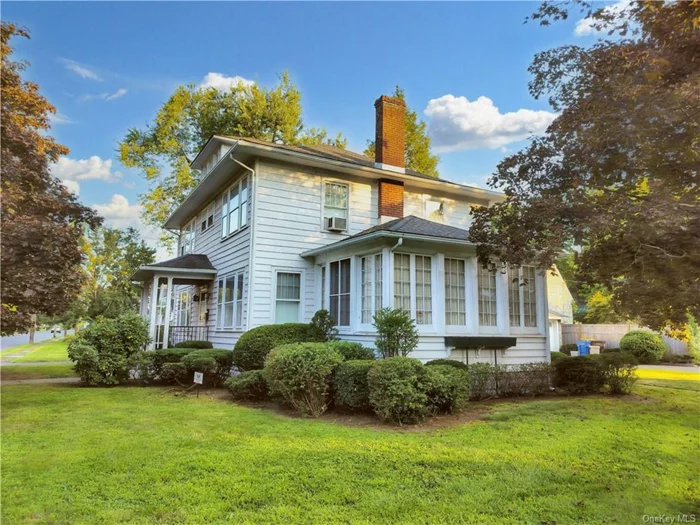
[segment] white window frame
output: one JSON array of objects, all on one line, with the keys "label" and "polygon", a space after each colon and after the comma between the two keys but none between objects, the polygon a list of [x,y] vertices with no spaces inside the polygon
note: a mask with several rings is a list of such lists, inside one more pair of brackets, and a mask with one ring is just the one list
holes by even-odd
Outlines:
[{"label": "white window frame", "polygon": [[[190,285],[190,287],[183,288],[177,291],[175,301],[175,305],[173,314],[174,326],[192,326],[192,296],[193,289]],[[186,319],[184,324],[180,322],[182,314]],[[183,306],[183,294],[184,296],[184,309]]]},{"label": "white window frame", "polygon": [[[216,283],[216,331],[238,331],[243,329],[244,323],[243,306],[244,308],[245,270],[241,269],[217,278]],[[232,300],[227,302],[223,301],[220,291],[222,288],[219,283],[223,280],[223,288],[225,291],[227,282],[232,281],[234,283]],[[225,304],[231,304],[233,309],[232,316],[232,324],[229,326],[224,325]]]},{"label": "white window frame", "polygon": [[[359,314],[358,319],[360,331],[369,331],[373,330],[373,319],[375,314],[383,307],[384,295],[384,281],[386,277],[384,274],[384,252],[375,252],[358,257],[357,269],[359,293]],[[365,297],[363,267],[365,259],[369,264],[368,269],[370,278],[369,287],[369,320],[363,320]]]},{"label": "white window frame", "polygon": [[[438,316],[440,316],[442,310],[437,307],[437,296],[440,295],[438,291],[437,266],[438,255],[433,253],[416,253],[394,252],[390,261],[391,267],[392,284],[391,305],[393,309],[395,306],[395,257],[398,255],[409,256],[409,263],[410,315],[416,322],[416,326],[420,332],[426,332],[431,333],[435,332],[438,324]],[[431,310],[431,323],[419,323],[417,313],[417,300],[416,257],[430,257],[430,284],[431,296],[430,300]]]},{"label": "white window frame", "polygon": [[200,215],[198,219],[198,224],[199,232],[202,233],[209,231],[215,224],[215,219],[214,221],[216,206],[216,199],[210,203]]},{"label": "white window frame", "polygon": [[[444,261],[443,299],[445,303],[444,312],[444,321],[446,331],[453,332],[461,332],[465,333],[469,331],[470,321],[470,308],[469,285],[469,260],[462,258],[445,256]],[[462,306],[464,310],[464,324],[448,324],[448,317],[447,293],[448,283],[448,261],[454,261],[463,265],[463,271],[464,289],[463,291],[464,297]]]},{"label": "white window frame", "polygon": [[[351,187],[349,183],[344,181],[332,179],[322,179],[322,190],[321,227],[323,231],[328,231],[326,223],[326,189],[329,184],[345,187],[347,192],[347,199],[345,211],[346,227],[345,232],[349,231],[350,220]],[[333,207],[333,209],[343,209],[339,208]]]},{"label": "white window frame", "polygon": [[[221,215],[222,217],[221,225],[222,239],[226,239],[234,235],[248,226],[248,213],[251,196],[250,179],[247,175],[242,177],[232,184],[223,192],[222,197]],[[238,227],[234,230],[230,230],[229,220],[230,216],[229,205],[231,193],[235,188],[237,190],[238,204],[236,211],[238,222]],[[244,182],[246,186],[246,196],[245,200],[241,200],[241,194]]]},{"label": "white window frame", "polygon": [[[331,265],[337,263],[339,267],[338,277],[339,281],[338,286],[338,293],[332,297],[337,297],[338,305],[338,320],[335,326],[342,331],[348,331],[352,329],[353,325],[353,308],[356,303],[352,298],[354,287],[356,282],[353,275],[353,269],[354,265],[352,257],[344,257],[344,258],[332,260],[327,262],[325,272],[327,281],[325,288],[325,296],[323,300],[327,310],[331,313]],[[340,285],[342,281],[341,263],[347,260],[349,264],[349,287],[347,293],[340,293],[341,288]],[[348,325],[340,324],[340,305],[342,296],[348,296]]]},{"label": "white window frame", "polygon": [[[279,301],[298,302],[298,317],[297,322],[303,322],[304,314],[304,297],[305,274],[304,270],[296,268],[277,268],[274,270],[273,293],[272,292],[273,297],[271,311],[271,323],[276,325],[276,312],[277,302]],[[299,299],[296,301],[282,298],[278,299],[277,292],[278,276],[280,273],[285,274],[298,274],[300,277],[300,284]]]},{"label": "white window frame", "polygon": [[[509,268],[508,275],[508,320],[509,328],[511,333],[535,334],[540,333],[540,299],[537,269],[529,264],[524,266],[516,268]],[[525,326],[525,297],[526,287],[522,286],[524,278],[523,276],[525,267],[532,271],[533,275],[532,280],[533,287],[532,291],[535,299],[534,308],[535,323],[534,326]],[[515,289],[512,282],[513,272],[517,272],[518,282],[518,299],[517,303],[519,308],[519,321],[518,325],[511,324],[511,306],[512,296]]]},{"label": "white window frame", "polygon": [[195,253],[196,239],[196,227],[197,219],[195,218],[187,223],[185,227],[181,229],[179,243],[179,256]]},{"label": "white window frame", "polygon": [[482,269],[481,263],[477,261],[476,273],[475,277],[476,281],[475,289],[476,293],[476,322],[479,334],[496,334],[501,332],[502,315],[501,300],[501,292],[502,280],[499,276],[498,269],[491,272],[494,276],[495,284],[494,288],[495,292],[495,303],[496,325],[481,325],[481,316],[479,276]]}]

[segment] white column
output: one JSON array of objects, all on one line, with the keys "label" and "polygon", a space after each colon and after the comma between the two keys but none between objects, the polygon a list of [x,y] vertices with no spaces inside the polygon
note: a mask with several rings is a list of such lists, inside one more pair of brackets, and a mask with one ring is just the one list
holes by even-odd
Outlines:
[{"label": "white column", "polygon": [[157,314],[158,286],[158,275],[154,275],[153,279],[152,288],[151,300],[150,319],[150,332],[151,342],[149,346],[150,349],[153,349],[155,344]]},{"label": "white column", "polygon": [[168,348],[169,332],[170,325],[171,309],[173,289],[173,277],[167,277],[166,307],[164,321],[163,348]]},{"label": "white column", "polygon": [[382,263],[383,267],[382,272],[382,308],[393,307],[393,284],[394,280],[393,269],[393,255],[389,248],[387,247],[382,250]]}]

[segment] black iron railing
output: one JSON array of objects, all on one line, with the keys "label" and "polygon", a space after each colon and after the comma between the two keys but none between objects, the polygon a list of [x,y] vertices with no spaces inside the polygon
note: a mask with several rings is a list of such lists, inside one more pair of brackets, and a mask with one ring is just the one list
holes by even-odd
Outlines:
[{"label": "black iron railing", "polygon": [[186,341],[204,341],[208,340],[208,326],[170,326],[169,331],[168,346],[173,346],[178,343]]}]

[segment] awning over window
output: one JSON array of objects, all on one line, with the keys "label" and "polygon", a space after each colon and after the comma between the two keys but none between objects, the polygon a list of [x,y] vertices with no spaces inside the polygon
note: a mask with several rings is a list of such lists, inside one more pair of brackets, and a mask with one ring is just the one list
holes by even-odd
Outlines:
[{"label": "awning over window", "polygon": [[188,254],[179,257],[149,265],[143,265],[131,277],[132,281],[150,281],[155,275],[174,278],[173,284],[196,284],[202,281],[211,281],[216,275],[217,271],[211,263],[206,255],[200,254]]}]

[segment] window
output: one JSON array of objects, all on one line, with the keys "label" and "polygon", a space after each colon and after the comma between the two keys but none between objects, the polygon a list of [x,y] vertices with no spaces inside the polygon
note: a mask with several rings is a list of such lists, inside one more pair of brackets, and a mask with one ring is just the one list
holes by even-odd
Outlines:
[{"label": "window", "polygon": [[195,222],[193,219],[185,228],[181,230],[180,239],[180,255],[182,255],[194,253],[195,247]]},{"label": "window", "polygon": [[394,308],[401,309],[411,312],[410,276],[410,255],[406,254],[394,254]]},{"label": "window", "polygon": [[348,216],[348,205],[349,185],[335,182],[326,182],[324,186],[324,206],[323,215],[324,219],[332,217],[342,218],[347,220]]},{"label": "window", "polygon": [[361,309],[361,322],[364,324],[371,324],[375,313],[382,308],[382,254],[377,254],[361,258],[361,288],[362,292]]},{"label": "window", "polygon": [[344,260],[332,262],[329,266],[330,275],[329,292],[329,309],[331,317],[335,322],[337,326],[350,326],[350,296],[351,268],[350,259],[344,259]]},{"label": "window", "polygon": [[496,272],[483,267],[479,263],[478,272],[478,284],[479,324],[482,326],[497,326],[496,276]]},{"label": "window", "polygon": [[214,220],[215,206],[216,202],[214,201],[207,207],[201,215],[199,220],[200,222],[200,231],[204,232],[213,226]]},{"label": "window", "polygon": [[190,319],[192,299],[191,289],[187,289],[179,290],[177,294],[176,305],[175,303],[174,322],[176,326],[190,326]]},{"label": "window", "polygon": [[321,309],[326,309],[325,301],[326,293],[326,267],[325,265],[321,265]]},{"label": "window", "polygon": [[243,323],[243,270],[221,278],[218,281],[217,306],[216,329],[226,329],[241,328]]},{"label": "window", "polygon": [[514,327],[523,327],[528,328],[537,327],[536,274],[535,268],[530,266],[524,266],[520,268],[509,268],[508,272],[509,280],[509,309],[510,325]]},{"label": "window", "polygon": [[244,177],[236,183],[225,192],[222,199],[222,237],[226,237],[236,232],[247,225],[248,217],[248,200],[249,195],[248,186],[248,177]]},{"label": "window", "polygon": [[425,218],[432,221],[440,222],[444,222],[444,202],[441,200],[431,198],[426,200],[425,201]]},{"label": "window", "polygon": [[466,282],[465,273],[466,265],[465,260],[445,258],[445,321],[447,325],[457,325],[462,326],[466,325]]},{"label": "window", "polygon": [[301,273],[295,272],[278,272],[276,275],[276,292],[275,323],[280,323],[299,322],[300,316],[301,290]]},{"label": "window", "polygon": [[432,324],[432,284],[431,257],[415,255],[416,304],[416,324]]}]

